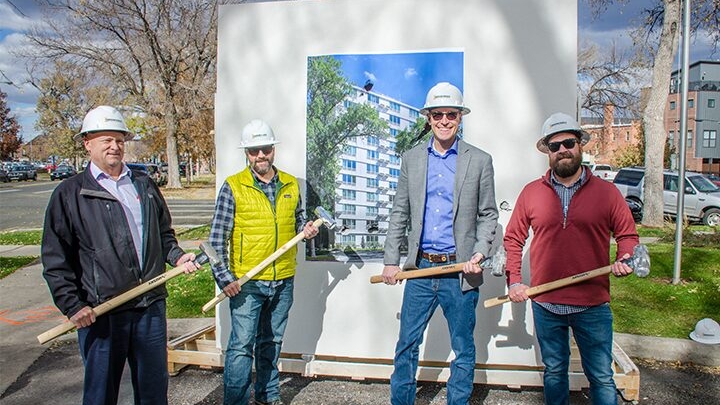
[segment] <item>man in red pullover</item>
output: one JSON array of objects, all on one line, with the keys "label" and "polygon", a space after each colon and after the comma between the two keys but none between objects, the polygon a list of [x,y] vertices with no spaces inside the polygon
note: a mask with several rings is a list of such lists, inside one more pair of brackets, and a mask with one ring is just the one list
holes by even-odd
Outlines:
[{"label": "man in red pullover", "polygon": [[[545,176],[526,185],[519,196],[504,237],[504,246],[507,252],[508,297],[514,302],[523,302],[529,298],[527,294],[528,285],[523,284],[521,272],[523,250],[531,227],[534,235],[529,247],[530,260],[530,285],[534,286],[609,265],[610,236],[614,237],[618,246],[616,258],[629,258],[639,240],[631,213],[623,197],[613,184],[592,175],[589,168],[582,166],[582,147],[591,137],[567,114],[557,113],[550,116],[543,125],[541,139],[536,143],[537,150],[548,154],[550,168]],[[612,360],[612,314],[610,309],[609,276],[605,275],[533,297],[532,307],[535,328],[544,366],[544,388],[545,404],[569,404],[569,383],[568,372],[570,352],[569,331],[571,327],[580,353],[584,372],[590,383],[590,396],[594,405],[617,404],[616,386],[613,379]],[[611,271],[616,276],[627,276],[633,269],[616,260]]]}]

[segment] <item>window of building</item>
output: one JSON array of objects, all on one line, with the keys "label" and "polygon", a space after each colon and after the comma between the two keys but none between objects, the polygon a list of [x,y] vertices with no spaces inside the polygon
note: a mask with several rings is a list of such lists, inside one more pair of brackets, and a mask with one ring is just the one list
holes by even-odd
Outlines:
[{"label": "window of building", "polygon": [[377,137],[373,136],[368,136],[367,139],[367,143],[368,145],[377,146],[379,145],[379,141]]},{"label": "window of building", "polygon": [[686,145],[688,148],[692,148],[693,144],[693,132],[692,130],[688,130],[687,132],[687,136]]},{"label": "window of building", "polygon": [[378,201],[378,194],[376,193],[368,192],[367,195],[367,201],[371,202],[375,202]]},{"label": "window of building", "polygon": [[343,168],[348,170],[352,170],[352,171],[356,170],[356,162],[352,160],[347,159],[343,159]]},{"label": "window of building", "polygon": [[708,108],[715,108],[715,99],[708,99],[708,105],[707,103]]},{"label": "window of building", "polygon": [[356,198],[356,192],[355,190],[351,190],[343,189],[342,191],[342,195],[344,199],[353,200],[357,199]]},{"label": "window of building", "polygon": [[376,164],[367,164],[366,169],[367,173],[378,173],[379,169],[378,165]]},{"label": "window of building", "polygon": [[716,148],[717,132],[714,130],[706,130],[704,131],[703,132],[703,139],[702,144],[703,148]]},{"label": "window of building", "polygon": [[345,99],[343,103],[345,108],[348,109],[355,105],[355,103],[351,101]]},{"label": "window of building", "polygon": [[675,110],[676,108],[676,102],[674,101],[670,101],[669,106],[670,110]]},{"label": "window of building", "polygon": [[616,141],[617,139],[617,135],[613,130],[612,135],[612,141]]},{"label": "window of building", "polygon": [[349,214],[354,215],[356,212],[356,206],[351,204],[343,204],[342,206],[342,210],[344,214]]},{"label": "window of building", "polygon": [[393,137],[397,137],[397,136],[399,132],[398,130],[394,128],[390,128],[389,131],[390,135]]},{"label": "window of building", "polygon": [[396,155],[390,155],[389,159],[391,164],[400,164],[400,157]]},{"label": "window of building", "polygon": [[667,143],[672,146],[674,144],[674,140],[675,132],[673,131],[669,131],[669,134],[667,139]]},{"label": "window of building", "polygon": [[369,216],[374,216],[378,215],[379,211],[380,210],[376,207],[367,207],[366,210],[366,214]]},{"label": "window of building", "polygon": [[400,117],[393,115],[389,115],[389,119],[390,123],[397,125],[401,124],[400,123]]},{"label": "window of building", "polygon": [[377,178],[367,178],[367,184],[366,184],[368,188],[377,188],[379,184],[379,182]]},{"label": "window of building", "polygon": [[342,180],[344,184],[355,185],[356,183],[356,176],[347,174],[343,174],[342,176]]},{"label": "window of building", "polygon": [[378,159],[379,154],[377,150],[367,150],[367,158],[370,159]]},{"label": "window of building", "polygon": [[355,243],[355,236],[353,235],[343,235],[342,238],[342,243],[346,245],[354,245]]},{"label": "window of building", "polygon": [[630,139],[630,133],[628,130],[625,135],[626,135],[625,137],[625,141],[628,141],[629,143]]},{"label": "window of building", "polygon": [[391,182],[393,181],[389,182],[389,188],[392,190],[397,190],[397,187],[398,183],[396,182]]},{"label": "window of building", "polygon": [[378,240],[378,235],[366,235],[366,242],[369,243],[378,243],[379,239]]},{"label": "window of building", "polygon": [[379,102],[379,98],[377,95],[369,94],[368,95],[368,101],[372,103],[378,104]]},{"label": "window of building", "polygon": [[688,108],[694,108],[694,99],[688,99]]},{"label": "window of building", "polygon": [[389,169],[389,175],[392,177],[399,177],[400,173],[400,169],[396,169],[393,168]]},{"label": "window of building", "polygon": [[356,154],[356,149],[358,149],[354,146],[347,146],[344,148],[344,152],[346,155],[355,156]]},{"label": "window of building", "polygon": [[412,118],[418,118],[419,116],[419,112],[415,110],[409,110],[409,116]]},{"label": "window of building", "polygon": [[394,110],[399,112],[401,107],[399,103],[394,102],[390,101],[390,109]]},{"label": "window of building", "polygon": [[356,225],[356,220],[354,219],[343,219],[342,221],[342,225],[347,228],[350,229],[355,229]]}]

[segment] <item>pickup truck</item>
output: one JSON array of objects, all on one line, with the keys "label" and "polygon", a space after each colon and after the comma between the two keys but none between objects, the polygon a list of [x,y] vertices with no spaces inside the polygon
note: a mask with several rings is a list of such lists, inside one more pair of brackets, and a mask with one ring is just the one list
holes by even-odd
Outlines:
[{"label": "pickup truck", "polygon": [[595,164],[590,166],[592,173],[596,176],[607,181],[612,182],[617,174],[617,171],[613,170],[613,169],[610,165],[602,164]]}]

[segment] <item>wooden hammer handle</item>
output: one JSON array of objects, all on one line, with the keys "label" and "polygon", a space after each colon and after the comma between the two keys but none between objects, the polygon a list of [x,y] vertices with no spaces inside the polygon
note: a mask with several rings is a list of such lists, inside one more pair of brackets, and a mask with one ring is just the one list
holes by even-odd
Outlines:
[{"label": "wooden hammer handle", "polygon": [[[141,284],[111,299],[100,304],[92,309],[96,317],[100,316],[125,303],[165,283],[171,279],[185,272],[185,265],[180,265]],[[37,336],[38,341],[42,344],[47,342],[65,333],[75,329],[74,323],[68,319],[59,325]]]},{"label": "wooden hammer handle", "polygon": [[[462,270],[465,263],[457,263],[443,266],[403,271],[396,273],[395,278],[397,280],[401,280],[446,274],[458,272]],[[375,275],[370,277],[370,282],[374,284],[383,282],[383,278],[382,275]]]},{"label": "wooden hammer handle", "polygon": [[[526,290],[526,294],[530,297],[537,295],[566,286],[574,284],[602,275],[610,273],[612,267],[609,265],[603,267],[560,279],[550,282],[531,287]],[[487,308],[509,302],[510,300],[508,294],[490,299],[484,301],[484,307]]]},{"label": "wooden hammer handle", "polygon": [[[279,248],[269,256],[234,282],[240,287],[261,271],[271,264],[290,249],[304,239],[304,232],[300,232],[294,237]],[[228,296],[223,292],[221,292],[202,307],[202,312],[206,312],[213,308]],[[313,222],[314,227],[318,227],[323,223],[323,219],[319,218]]]}]

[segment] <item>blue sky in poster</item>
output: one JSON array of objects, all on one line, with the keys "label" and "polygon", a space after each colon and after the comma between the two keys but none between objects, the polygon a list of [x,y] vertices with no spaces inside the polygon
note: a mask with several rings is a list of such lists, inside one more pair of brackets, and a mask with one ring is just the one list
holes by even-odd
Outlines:
[{"label": "blue sky in poster", "polygon": [[353,84],[361,87],[370,79],[374,84],[372,91],[392,98],[417,108],[421,108],[424,104],[427,91],[438,82],[447,81],[463,90],[463,76],[464,56],[463,52],[421,52],[417,53],[332,55],[342,63],[342,71],[346,78]]}]

